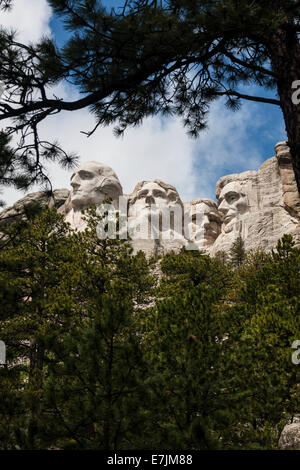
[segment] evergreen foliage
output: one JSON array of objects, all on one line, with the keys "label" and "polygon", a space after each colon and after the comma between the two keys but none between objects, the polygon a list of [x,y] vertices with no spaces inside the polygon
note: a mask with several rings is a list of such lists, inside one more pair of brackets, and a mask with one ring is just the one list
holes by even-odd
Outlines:
[{"label": "evergreen foliage", "polygon": [[233,243],[230,249],[230,260],[232,264],[236,267],[240,266],[245,260],[246,256],[246,252],[244,246],[244,242],[241,236],[239,236]]},{"label": "evergreen foliage", "polygon": [[216,449],[222,446],[220,438],[227,424],[226,417],[228,404],[224,390],[226,378],[222,377],[224,365],[224,348],[222,342],[225,325],[221,321],[215,305],[223,296],[231,283],[228,269],[219,266],[217,262],[204,255],[190,251],[179,255],[167,255],[160,265],[164,274],[158,296],[158,300],[149,334],[149,343],[148,350],[151,354],[152,369],[160,379],[154,390],[157,426],[153,433],[156,437],[153,448],[174,449]]},{"label": "evergreen foliage", "polygon": [[99,239],[95,233],[100,219],[93,208],[88,213],[88,227],[84,232],[74,233],[54,209],[27,210],[27,218],[6,228],[0,249],[0,337],[7,346],[7,365],[0,368],[0,449],[107,449],[276,449],[283,426],[299,411],[299,367],[291,362],[293,340],[299,339],[300,325],[299,308],[300,252],[289,235],[282,237],[273,253],[249,252],[238,268],[194,251],[169,254],[160,259],[147,261],[143,253],[133,255],[130,242],[117,239]]},{"label": "evergreen foliage", "polygon": [[232,294],[229,312],[235,319],[235,326],[229,335],[229,340],[232,344],[232,354],[231,359],[232,371],[238,369],[240,373],[233,377],[234,390],[243,396],[239,410],[239,421],[243,431],[239,430],[238,444],[252,448],[276,448],[280,434],[284,426],[299,408],[299,369],[291,362],[291,345],[300,332],[299,302],[300,250],[293,248],[292,236],[286,235],[278,243],[272,254],[257,253],[251,254],[237,273],[236,285]]}]

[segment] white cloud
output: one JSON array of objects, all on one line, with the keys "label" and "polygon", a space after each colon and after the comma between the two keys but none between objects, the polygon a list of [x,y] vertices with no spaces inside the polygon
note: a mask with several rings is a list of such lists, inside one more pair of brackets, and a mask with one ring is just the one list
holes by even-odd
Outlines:
[{"label": "white cloud", "polygon": [[[81,162],[89,160],[101,161],[114,169],[119,177],[125,193],[131,192],[138,181],[159,178],[175,186],[184,202],[196,197],[215,197],[215,186],[219,177],[231,173],[257,169],[262,162],[273,155],[273,146],[278,141],[284,139],[284,134],[280,120],[267,119],[264,108],[252,103],[245,103],[240,111],[233,113],[226,109],[222,101],[218,101],[212,106],[209,118],[209,129],[195,141],[187,136],[179,118],[169,119],[162,124],[159,118],[146,119],[141,127],[127,130],[124,137],[119,139],[113,136],[112,128],[100,128],[89,138],[79,132],[91,130],[94,124],[93,118],[86,109],[76,113],[66,113],[51,118],[44,125],[43,136],[50,138],[57,138],[67,151],[75,151],[81,156]],[[69,178],[71,174],[52,166],[49,173],[56,188],[69,187]],[[267,135],[269,154],[265,154],[265,147],[262,134],[266,131]],[[62,88],[60,96],[67,96]]]},{"label": "white cloud", "polygon": [[226,174],[237,173],[249,170],[257,170],[264,161],[274,155],[274,146],[277,142],[286,138],[280,114],[271,108],[265,109],[267,105],[245,102],[240,110],[235,113],[225,108],[223,100],[219,100],[212,105],[209,118],[209,129],[199,137],[195,161],[197,165],[197,197],[215,197],[215,186],[218,179]]},{"label": "white cloud", "polygon": [[[253,139],[252,135],[260,132],[264,118],[263,109],[246,103],[239,112],[234,113],[227,111],[222,102],[218,101],[211,109],[209,120],[210,128],[195,141],[187,136],[179,119],[171,119],[162,125],[160,118],[147,119],[141,127],[127,130],[123,138],[115,138],[111,128],[100,128],[89,138],[80,132],[92,129],[94,125],[93,116],[86,110],[75,112],[65,112],[48,119],[41,128],[41,137],[51,140],[57,139],[65,150],[69,152],[73,151],[79,154],[81,162],[92,160],[100,161],[112,167],[118,175],[125,193],[131,192],[138,181],[159,178],[175,186],[184,201],[199,197],[207,197],[214,198],[216,182],[220,176],[230,173],[256,169],[263,161],[271,156],[262,154],[259,139]],[[69,181],[71,173],[57,167],[52,163],[48,168],[50,177],[54,188],[70,187]],[[11,189],[5,191],[4,198],[9,204],[22,197],[22,193]],[[273,128],[273,138],[272,145],[283,138],[280,134],[280,123]],[[61,86],[59,97],[71,98]]]},{"label": "white cloud", "polygon": [[[175,185],[180,193],[191,194],[196,183],[195,175],[193,169],[193,157],[197,144],[186,136],[179,120],[170,120],[163,127],[159,118],[147,119],[141,127],[127,130],[123,138],[115,138],[111,128],[99,128],[97,132],[89,138],[79,132],[90,130],[94,125],[94,120],[86,109],[77,113],[65,113],[58,117],[50,118],[44,128],[43,136],[51,138],[56,137],[66,151],[75,151],[81,156],[81,162],[91,160],[100,161],[112,167],[116,172],[123,186],[123,191],[128,194],[133,190],[138,181],[158,178]],[[69,186],[69,179],[70,173],[51,167],[50,171],[55,187]]]},{"label": "white cloud", "polygon": [[51,31],[49,26],[49,22],[52,12],[47,0],[15,0],[13,3],[13,7],[11,11],[0,13],[0,25],[18,31],[17,39],[26,43],[31,42],[35,42],[45,35],[50,35]]}]

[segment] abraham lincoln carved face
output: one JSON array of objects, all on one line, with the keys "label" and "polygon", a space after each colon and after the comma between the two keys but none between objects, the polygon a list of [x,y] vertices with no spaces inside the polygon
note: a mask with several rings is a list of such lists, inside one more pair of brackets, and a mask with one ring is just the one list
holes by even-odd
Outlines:
[{"label": "abraham lincoln carved face", "polygon": [[224,224],[227,225],[231,223],[235,219],[237,219],[244,214],[249,211],[249,204],[246,191],[246,188],[242,186],[240,182],[230,182],[224,186],[220,193],[219,198],[219,204],[218,209],[223,215]]}]

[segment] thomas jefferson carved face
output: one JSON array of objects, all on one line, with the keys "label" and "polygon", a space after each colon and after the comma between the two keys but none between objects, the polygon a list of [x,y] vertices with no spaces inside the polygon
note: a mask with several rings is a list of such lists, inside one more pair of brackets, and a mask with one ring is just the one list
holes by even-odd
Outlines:
[{"label": "thomas jefferson carved face", "polygon": [[111,168],[102,163],[90,161],[91,162],[86,162],[80,165],[73,174],[71,178],[71,184],[72,188],[71,195],[71,204],[76,209],[82,209],[94,205],[101,204],[103,200],[109,197],[116,201],[122,193],[122,188],[116,175]]},{"label": "thomas jefferson carved face", "polygon": [[221,231],[221,218],[216,205],[213,201],[197,199],[187,204],[188,214],[191,221],[188,226],[190,240],[197,244],[199,246],[203,247],[212,245],[220,233]]},{"label": "thomas jefferson carved face", "polygon": [[224,218],[224,224],[227,225],[233,220],[240,217],[244,214],[249,211],[249,205],[247,195],[245,189],[240,182],[230,182],[224,186],[220,193],[218,210],[223,214]]},{"label": "thomas jefferson carved face", "polygon": [[149,222],[154,238],[161,232],[167,232],[171,230],[177,230],[179,225],[182,232],[182,227],[179,223],[179,220],[182,224],[182,203],[176,190],[173,186],[167,184],[159,180],[155,180],[150,182],[144,181],[138,183],[133,192],[129,197],[129,208],[128,212],[129,220],[129,225],[132,229],[132,233],[139,227],[140,232],[144,234],[142,237],[147,236],[147,228]]},{"label": "thomas jefferson carved face", "polygon": [[155,181],[151,182],[146,182],[137,190],[135,195],[131,202],[129,209],[129,216],[134,215],[139,215],[144,212],[162,209],[169,206],[173,202],[175,202],[177,196],[159,184]]}]

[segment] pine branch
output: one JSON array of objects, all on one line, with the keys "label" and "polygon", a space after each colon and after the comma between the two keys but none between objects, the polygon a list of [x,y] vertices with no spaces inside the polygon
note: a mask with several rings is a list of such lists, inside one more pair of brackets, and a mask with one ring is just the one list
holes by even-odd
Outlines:
[{"label": "pine branch", "polygon": [[213,93],[216,95],[221,96],[234,96],[240,99],[244,99],[250,101],[265,103],[274,105],[279,106],[281,106],[280,100],[273,99],[255,96],[246,95],[233,90],[226,90],[228,91],[221,92],[217,91]]},{"label": "pine branch", "polygon": [[224,55],[230,59],[231,61],[249,69],[259,72],[265,75],[268,75],[274,78],[276,78],[276,74],[271,71],[263,67],[258,66],[240,59],[235,56],[231,53],[227,51],[224,51]]}]

